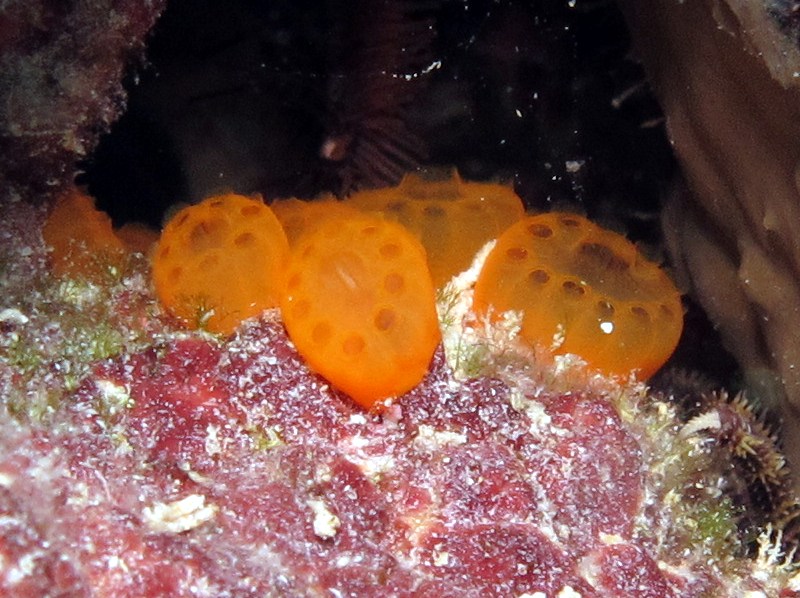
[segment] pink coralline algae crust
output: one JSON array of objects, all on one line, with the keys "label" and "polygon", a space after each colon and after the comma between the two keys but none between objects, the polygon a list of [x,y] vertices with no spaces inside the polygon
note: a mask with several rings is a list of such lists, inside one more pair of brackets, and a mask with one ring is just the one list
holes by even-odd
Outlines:
[{"label": "pink coralline algae crust", "polygon": [[628,544],[619,544],[600,548],[586,556],[582,564],[585,570],[595,577],[595,587],[600,591],[606,591],[607,595],[628,596],[636,596],[642,598],[660,598],[685,595],[674,591],[660,572],[655,562],[645,554],[641,548]]},{"label": "pink coralline algae crust", "polygon": [[[3,423],[0,466],[2,518],[0,588],[14,596],[69,595],[170,596],[315,595],[358,596],[515,596],[535,593],[592,596],[686,596],[684,581],[665,574],[633,527],[642,506],[642,455],[610,404],[598,397],[562,395],[536,397],[548,426],[511,407],[508,387],[495,380],[454,381],[439,353],[426,380],[382,415],[366,414],[304,367],[277,319],[266,316],[223,345],[195,336],[179,337],[142,351],[100,362],[56,411],[47,429]],[[185,506],[189,498],[202,503],[156,515],[158,505]]]},{"label": "pink coralline algae crust", "polygon": [[[575,396],[556,397],[547,410],[556,429],[571,431],[564,437],[548,438],[539,449],[529,444],[521,447],[521,452],[526,455],[530,470],[554,506],[554,525],[570,530],[567,542],[573,554],[578,554],[589,548],[597,546],[601,534],[614,534],[630,539],[632,532],[632,516],[638,510],[642,497],[642,466],[637,443],[622,428],[615,410],[608,403]],[[575,484],[574,479],[580,479],[583,483]]]},{"label": "pink coralline algae crust", "polygon": [[307,368],[287,337],[276,310],[246,322],[228,339],[174,329],[152,296],[142,259],[110,270],[102,283],[51,277],[39,229],[44,210],[12,200],[0,221],[0,277],[5,303],[0,309],[0,596],[293,596],[470,597],[685,596],[792,595],[795,583],[776,542],[762,545],[757,559],[745,558],[725,519],[731,508],[713,502],[708,516],[701,490],[725,480],[704,473],[703,437],[693,444],[666,402],[601,377],[588,382],[583,374],[539,383],[538,370],[493,369],[500,377],[455,378],[439,348],[422,384],[377,412],[366,412]]}]

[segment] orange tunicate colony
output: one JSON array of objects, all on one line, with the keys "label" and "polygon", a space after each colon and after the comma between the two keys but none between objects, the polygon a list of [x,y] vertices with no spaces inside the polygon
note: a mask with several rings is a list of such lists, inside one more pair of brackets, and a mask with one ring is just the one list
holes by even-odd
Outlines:
[{"label": "orange tunicate colony", "polygon": [[103,212],[96,209],[92,198],[76,188],[72,188],[58,198],[42,229],[42,235],[45,242],[51,249],[50,261],[53,272],[60,276],[79,276],[92,277],[100,273],[103,264],[112,264],[119,261],[126,249],[122,241],[114,232],[110,218]]},{"label": "orange tunicate colony", "polygon": [[404,225],[419,238],[426,249],[434,284],[438,289],[455,275],[467,269],[477,251],[487,242],[495,238],[512,224],[524,217],[524,207],[520,198],[510,186],[492,183],[464,182],[455,171],[450,178],[430,180],[408,173],[397,187],[358,192],[343,202],[364,211],[375,211]]},{"label": "orange tunicate colony", "polygon": [[[456,173],[449,180],[429,181],[409,174],[397,188],[361,192],[342,202],[330,200],[307,202],[294,199],[274,201],[271,208],[259,200],[233,194],[213,197],[177,213],[164,229],[152,257],[154,286],[163,306],[186,325],[229,335],[242,320],[279,305],[290,337],[308,365],[367,409],[380,400],[407,392],[423,379],[440,336],[435,308],[435,289],[469,266],[472,256],[488,240],[499,237],[479,276],[474,292],[474,312],[491,318],[509,309],[523,312],[522,336],[532,343],[553,347],[556,353],[575,353],[602,372],[624,375],[635,369],[643,379],[655,372],[673,352],[683,327],[680,295],[664,272],[643,258],[629,241],[574,214],[554,213],[525,217],[521,200],[508,186],[462,182]],[[42,233],[53,248],[53,269],[75,268],[83,262],[72,254],[76,237],[92,252],[118,251],[122,245],[105,215],[84,195],[74,191],[57,204]]]},{"label": "orange tunicate colony", "polygon": [[557,354],[573,353],[581,356],[592,366],[607,373],[625,375],[635,368],[642,379],[649,377],[669,358],[678,342],[683,324],[680,294],[666,274],[655,264],[644,259],[634,245],[618,234],[602,229],[580,216],[562,213],[549,213],[528,217],[509,228],[499,239],[486,261],[475,287],[474,308],[480,314],[498,313],[508,310],[523,311],[522,335],[530,342],[554,347]]},{"label": "orange tunicate colony", "polygon": [[311,367],[367,409],[381,399],[402,394],[417,385],[428,370],[433,353],[440,339],[435,303],[435,292],[426,260],[425,250],[416,238],[402,226],[376,215],[356,213],[329,217],[300,238],[293,247],[286,280],[286,293],[281,305],[284,321],[292,341]]},{"label": "orange tunicate colony", "polygon": [[231,333],[243,319],[257,315],[265,309],[278,306],[283,289],[283,275],[288,257],[288,243],[281,225],[269,207],[259,200],[233,194],[210,197],[181,211],[165,226],[153,257],[153,278],[157,295],[170,312],[190,327],[204,326],[212,332]]}]

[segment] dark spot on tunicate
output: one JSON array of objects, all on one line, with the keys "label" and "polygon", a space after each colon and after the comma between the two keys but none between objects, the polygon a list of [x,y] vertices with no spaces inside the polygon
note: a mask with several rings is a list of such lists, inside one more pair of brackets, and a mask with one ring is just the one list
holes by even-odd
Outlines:
[{"label": "dark spot on tunicate", "polygon": [[331,336],[331,329],[330,325],[326,322],[320,322],[315,325],[312,331],[312,339],[315,343],[319,344],[323,344],[327,343]]},{"label": "dark spot on tunicate", "polygon": [[521,247],[511,247],[506,250],[506,254],[507,258],[513,261],[520,261],[524,260],[527,256],[528,252],[525,248]]},{"label": "dark spot on tunicate", "polygon": [[240,212],[243,216],[247,217],[254,216],[260,212],[263,206],[256,204],[253,204],[242,207]]},{"label": "dark spot on tunicate", "polygon": [[352,334],[342,342],[342,351],[347,355],[356,355],[360,353],[364,350],[366,344],[363,337],[359,334]]},{"label": "dark spot on tunicate", "polygon": [[302,277],[300,273],[294,273],[289,279],[287,283],[287,289],[291,290],[292,289],[296,289],[300,284],[302,280]]},{"label": "dark spot on tunicate", "polygon": [[215,253],[205,257],[200,263],[199,267],[201,271],[206,271],[215,267],[219,264],[219,256]]},{"label": "dark spot on tunicate", "polygon": [[386,258],[394,258],[398,256],[403,252],[401,246],[395,243],[387,243],[380,247],[379,251],[382,256]]},{"label": "dark spot on tunicate", "polygon": [[198,223],[194,226],[190,234],[189,239],[191,252],[200,253],[212,248],[218,247],[222,244],[224,239],[225,223],[216,219],[205,220]]},{"label": "dark spot on tunicate", "polygon": [[374,324],[377,329],[381,331],[387,331],[392,327],[396,319],[396,314],[394,310],[390,308],[382,308],[376,315],[374,319]]},{"label": "dark spot on tunicate", "polygon": [[566,216],[560,218],[560,223],[566,227],[573,228],[579,228],[581,224],[579,220],[571,217]]},{"label": "dark spot on tunicate", "polygon": [[250,232],[246,232],[239,235],[235,238],[234,243],[237,247],[246,248],[252,247],[255,243],[256,239],[254,235]]},{"label": "dark spot on tunicate", "polygon": [[609,272],[620,273],[627,271],[631,265],[628,261],[618,255],[611,249],[605,245],[598,243],[587,243],[581,243],[578,250],[581,258],[591,260],[604,270]]},{"label": "dark spot on tunicate", "polygon": [[553,234],[553,230],[548,226],[540,223],[536,223],[529,226],[528,229],[529,233],[534,236],[540,238],[550,238]]},{"label": "dark spot on tunicate", "polygon": [[615,310],[612,304],[607,301],[598,301],[597,305],[598,316],[605,319],[613,317]]},{"label": "dark spot on tunicate", "polygon": [[400,273],[393,272],[386,275],[384,279],[384,289],[391,294],[398,294],[402,292],[404,287],[404,278]]},{"label": "dark spot on tunicate", "polygon": [[445,211],[442,207],[433,205],[428,205],[424,207],[423,211],[426,216],[433,217],[442,217],[446,215]]},{"label": "dark spot on tunicate", "polygon": [[531,271],[528,276],[530,281],[537,284],[546,284],[550,279],[550,275],[545,271],[541,269],[537,269]]},{"label": "dark spot on tunicate", "polygon": [[584,288],[578,283],[571,280],[567,280],[562,283],[562,287],[567,294],[575,298],[582,297],[585,293]]}]

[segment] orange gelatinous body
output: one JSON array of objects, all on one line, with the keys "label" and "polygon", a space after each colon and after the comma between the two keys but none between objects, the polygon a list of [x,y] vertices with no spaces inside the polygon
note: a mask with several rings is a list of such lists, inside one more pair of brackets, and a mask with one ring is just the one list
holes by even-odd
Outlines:
[{"label": "orange gelatinous body", "polygon": [[58,199],[42,229],[43,240],[52,250],[50,257],[51,265],[54,273],[60,276],[93,276],[100,273],[104,265],[115,265],[126,252],[123,243],[113,231],[110,218],[103,212],[96,209],[92,198],[76,188],[72,188]]},{"label": "orange gelatinous body", "polygon": [[304,233],[315,227],[330,216],[342,217],[357,214],[358,210],[335,199],[320,199],[308,201],[294,198],[274,200],[270,206],[283,227],[290,245],[294,244]]},{"label": "orange gelatinous body", "polygon": [[157,242],[159,238],[158,231],[142,223],[134,222],[129,222],[116,229],[115,232],[124,245],[129,251],[141,253],[146,255],[150,252]]},{"label": "orange gelatinous body", "polygon": [[376,211],[388,218],[400,222],[420,239],[426,249],[434,284],[437,288],[443,285],[453,276],[467,269],[478,250],[524,216],[524,207],[521,200],[511,187],[506,185],[462,181],[455,171],[450,178],[438,180],[430,180],[408,173],[397,187],[358,192],[343,202],[366,211]]},{"label": "orange gelatinous body", "polygon": [[158,297],[171,313],[191,327],[204,327],[213,332],[227,334],[232,332],[240,322],[278,304],[283,290],[283,275],[288,257],[288,243],[283,229],[269,207],[259,200],[233,194],[212,197],[178,212],[165,227],[153,255],[153,278]]},{"label": "orange gelatinous body", "polygon": [[653,374],[672,355],[682,331],[683,315],[680,294],[666,274],[655,264],[645,259],[626,238],[597,226],[580,216],[562,213],[549,213],[527,217],[513,226],[502,235],[487,259],[476,283],[474,298],[474,310],[482,315],[520,309],[523,313],[522,335],[530,342],[553,347],[558,354],[570,353],[579,355],[593,367],[610,374],[625,375],[636,369],[643,380]]},{"label": "orange gelatinous body", "polygon": [[365,408],[370,408],[378,401],[407,392],[420,382],[428,370],[431,358],[440,339],[435,303],[435,293],[428,268],[424,249],[416,238],[400,225],[371,213],[328,218],[299,239],[292,248],[282,309],[284,321],[291,339],[310,367]]}]

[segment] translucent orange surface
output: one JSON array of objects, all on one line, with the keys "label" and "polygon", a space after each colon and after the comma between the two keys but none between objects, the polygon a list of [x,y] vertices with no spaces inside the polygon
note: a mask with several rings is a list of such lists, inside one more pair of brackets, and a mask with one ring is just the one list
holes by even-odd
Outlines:
[{"label": "translucent orange surface", "polygon": [[190,327],[204,327],[212,332],[229,333],[244,319],[258,314],[265,309],[278,306],[283,287],[283,274],[288,256],[288,243],[284,231],[270,208],[259,200],[233,194],[212,197],[178,212],[164,229],[153,257],[153,278],[158,297],[170,312]]},{"label": "translucent orange surface", "polygon": [[129,222],[114,230],[127,249],[147,255],[155,245],[159,238],[159,232],[156,230],[142,223],[134,222]]},{"label": "translucent orange surface", "polygon": [[123,243],[114,233],[110,218],[103,212],[96,209],[92,198],[76,188],[72,188],[58,199],[43,228],[42,233],[45,244],[53,249],[50,256],[53,272],[60,276],[92,276],[98,273],[103,267],[118,261],[125,251]]},{"label": "translucent orange surface", "polygon": [[524,216],[524,205],[510,186],[491,183],[465,182],[454,171],[451,177],[438,180],[431,180],[409,173],[397,187],[358,192],[343,202],[363,210],[379,212],[386,217],[401,223],[418,237],[426,249],[434,285],[439,288],[453,276],[467,269],[477,251],[488,241],[495,238],[512,224]]},{"label": "translucent orange surface", "polygon": [[474,308],[480,314],[498,313],[508,310],[521,310],[524,314],[522,335],[531,342],[553,347],[557,354],[572,353],[581,356],[592,366],[611,374],[626,374],[637,369],[641,378],[648,378],[668,359],[677,345],[683,326],[683,312],[679,293],[667,275],[655,264],[646,260],[630,242],[618,234],[602,229],[580,216],[562,213],[550,213],[527,217],[505,231],[488,257],[475,287]]},{"label": "translucent orange surface", "polygon": [[309,366],[366,408],[385,398],[402,394],[417,385],[427,372],[434,351],[440,339],[435,303],[434,289],[426,261],[425,250],[416,238],[400,225],[376,215],[356,213],[327,219],[293,244],[287,276],[286,294],[282,303],[283,318],[291,339]]},{"label": "translucent orange surface", "polygon": [[308,201],[294,198],[274,200],[270,206],[283,227],[290,245],[294,244],[302,234],[315,227],[330,216],[345,216],[355,214],[355,208],[345,205],[337,199],[323,199]]}]

